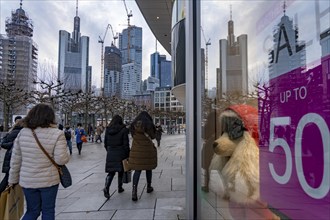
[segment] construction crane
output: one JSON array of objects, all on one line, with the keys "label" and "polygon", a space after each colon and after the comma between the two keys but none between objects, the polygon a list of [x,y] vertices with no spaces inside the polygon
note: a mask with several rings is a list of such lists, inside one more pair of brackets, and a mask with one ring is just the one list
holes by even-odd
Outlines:
[{"label": "construction crane", "polygon": [[211,41],[210,37],[207,41],[206,39],[203,28],[202,27],[201,25],[201,29],[203,36],[205,44],[205,86],[207,91],[208,89],[208,46],[212,45],[211,44],[210,40]]},{"label": "construction crane", "polygon": [[127,15],[127,22],[128,20],[127,29],[127,63],[131,62],[130,61],[130,25],[131,27],[130,22],[130,17],[134,16],[133,15],[131,9],[130,12],[128,11],[127,6],[125,0],[123,0],[125,8]]},{"label": "construction crane", "polygon": [[116,46],[116,39],[118,39],[118,34],[117,32],[115,36],[112,26],[110,24],[111,32],[112,30],[113,40],[113,45]]},{"label": "construction crane", "polygon": [[113,36],[114,42],[118,37],[119,36],[115,36],[113,32],[113,30],[111,24],[108,24],[105,31],[103,38],[102,39],[100,35],[99,38],[98,43],[101,43],[101,92],[103,97],[104,93],[104,87],[103,83],[104,79],[104,51],[103,53],[104,49],[104,41],[107,34],[109,28],[111,28]]}]

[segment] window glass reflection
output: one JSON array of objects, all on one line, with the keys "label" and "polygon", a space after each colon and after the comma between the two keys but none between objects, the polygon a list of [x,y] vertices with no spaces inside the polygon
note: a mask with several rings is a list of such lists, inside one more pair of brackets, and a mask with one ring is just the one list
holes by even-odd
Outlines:
[{"label": "window glass reflection", "polygon": [[201,1],[201,26],[202,64],[202,86],[206,84],[202,99],[202,122],[201,171],[202,215],[203,219],[330,219],[330,192],[330,160],[329,156],[330,146],[330,31],[330,1],[299,1],[295,0],[279,1],[264,1]]}]

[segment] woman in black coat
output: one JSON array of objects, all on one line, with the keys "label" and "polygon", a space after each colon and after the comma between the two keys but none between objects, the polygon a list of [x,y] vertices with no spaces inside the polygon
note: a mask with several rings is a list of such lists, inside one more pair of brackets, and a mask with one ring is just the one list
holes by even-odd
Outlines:
[{"label": "woman in black coat", "polygon": [[105,188],[103,190],[105,198],[110,198],[109,189],[116,172],[118,172],[118,192],[120,193],[124,191],[122,187],[123,183],[123,177],[124,171],[122,161],[123,160],[129,157],[129,150],[130,152],[129,144],[129,140],[128,136],[129,130],[125,127],[127,126],[123,123],[123,119],[119,115],[115,115],[106,129],[104,142],[104,146],[107,151],[107,155],[106,159],[105,170],[108,174],[106,178],[105,184]]},{"label": "woman in black coat", "polygon": [[0,184],[0,194],[4,191],[8,184],[9,171],[10,167],[10,163],[12,151],[13,146],[15,138],[16,138],[20,131],[23,127],[23,124],[21,120],[22,118],[21,116],[17,116],[15,119],[15,123],[12,129],[6,135],[2,140],[1,144],[1,148],[5,149],[7,150],[3,160],[2,173],[5,173],[5,177],[3,179]]}]

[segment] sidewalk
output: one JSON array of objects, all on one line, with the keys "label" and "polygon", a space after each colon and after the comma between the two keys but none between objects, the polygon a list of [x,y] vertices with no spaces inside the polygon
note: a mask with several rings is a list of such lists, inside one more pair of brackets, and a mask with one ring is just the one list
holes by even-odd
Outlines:
[{"label": "sidewalk", "polygon": [[71,219],[126,219],[155,219],[171,220],[184,219],[185,211],[185,178],[184,174],[185,166],[185,135],[165,135],[162,136],[161,145],[158,149],[158,166],[153,172],[153,182],[154,192],[147,194],[145,172],[142,173],[139,183],[138,190],[139,201],[135,202],[131,201],[131,195],[132,183],[124,184],[125,191],[120,194],[117,191],[117,174],[112,183],[110,189],[110,198],[108,201],[103,195],[103,190],[106,174],[104,170],[106,153],[103,144],[91,143],[87,143],[83,144],[82,155],[78,155],[77,149],[75,145],[73,147],[73,154],[68,166],[73,179],[73,185],[66,189],[60,187],[57,198],[56,209],[56,219],[70,220]]}]

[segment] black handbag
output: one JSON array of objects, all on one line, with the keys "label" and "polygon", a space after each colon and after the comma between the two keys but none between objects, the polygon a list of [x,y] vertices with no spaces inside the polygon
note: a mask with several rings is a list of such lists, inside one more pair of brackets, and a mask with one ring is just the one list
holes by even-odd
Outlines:
[{"label": "black handbag", "polygon": [[47,152],[43,147],[40,142],[35,133],[33,129],[32,132],[32,133],[38,145],[43,152],[52,163],[58,170],[60,178],[60,181],[63,187],[66,188],[72,185],[72,180],[71,175],[68,169],[65,165],[60,165],[56,164],[56,162],[51,158]]},{"label": "black handbag", "polygon": [[126,171],[125,173],[124,171],[123,178],[123,183],[130,183],[131,181],[131,177],[132,179],[131,175],[132,177],[131,171]]}]

